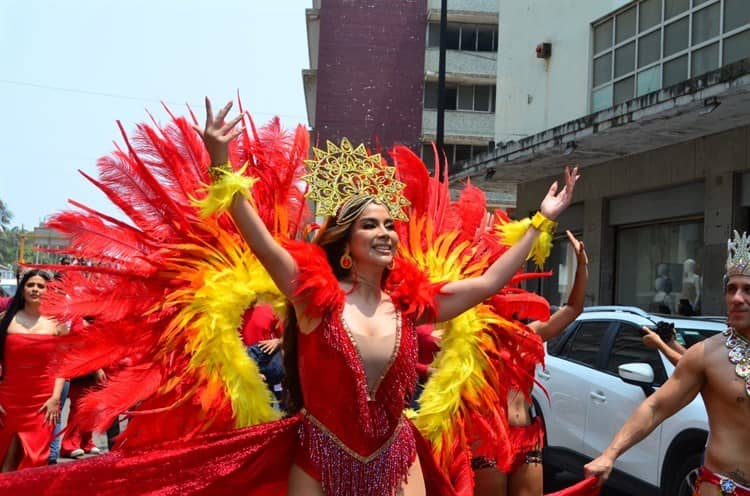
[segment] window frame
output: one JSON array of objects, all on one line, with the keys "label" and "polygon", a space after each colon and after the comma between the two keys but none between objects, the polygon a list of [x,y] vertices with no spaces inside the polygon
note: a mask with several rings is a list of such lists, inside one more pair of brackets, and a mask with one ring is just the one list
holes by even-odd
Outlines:
[{"label": "window frame", "polygon": [[[456,94],[455,99],[448,100],[448,95],[446,95],[446,110],[458,112],[470,112],[488,114],[496,113],[495,112],[496,85],[463,85],[452,83],[446,83],[446,90],[455,90]],[[437,110],[437,94],[434,99],[435,106],[427,106],[428,98],[432,91],[437,92],[437,82],[433,81],[425,81],[422,106],[426,110]],[[487,87],[489,90],[489,110],[477,109],[476,93],[476,87]],[[461,94],[468,91],[471,92],[472,109],[460,108],[459,105]]]},{"label": "window frame", "polygon": [[[449,22],[447,23],[449,28],[458,28],[458,48],[447,48],[449,50],[485,53],[496,53],[498,50],[498,26],[494,24]],[[439,21],[432,21],[427,23],[426,34],[426,48],[438,48],[440,43],[439,36]],[[479,47],[480,28],[486,30],[490,29],[492,33],[491,46],[491,50],[480,50]],[[466,48],[463,46],[464,34],[464,30],[472,30],[473,34],[474,44],[473,48]]]},{"label": "window frame", "polygon": [[[560,359],[601,372],[605,364],[604,360],[608,356],[611,345],[611,339],[610,339],[617,322],[609,319],[588,319],[581,320],[578,326],[574,328],[566,338],[564,343],[560,345],[555,356]],[[607,327],[601,331],[602,335],[598,350],[593,365],[572,358],[568,355],[564,353],[582,330],[587,324],[606,324]]]},{"label": "window frame", "polygon": [[[641,5],[645,0],[639,0],[634,4],[630,4],[591,24],[590,58],[591,83],[588,102],[590,112],[597,112],[649,93],[638,94],[638,78],[640,74],[659,66],[658,90],[664,88],[664,66],[672,61],[687,55],[687,74],[685,80],[700,76],[705,73],[693,74],[694,67],[693,58],[695,52],[714,44],[718,43],[718,66],[708,71],[723,67],[724,53],[724,44],[727,39],[750,30],[750,22],[725,32],[725,18],[726,0],[708,0],[696,6],[694,0],[690,0],[688,9],[666,20],[666,0],[660,0],[661,14],[660,21],[654,25],[641,31]],[[693,20],[695,15],[719,5],[718,34],[708,38],[699,43],[693,43]],[[665,41],[665,34],[667,27],[684,20],[688,20],[688,35],[687,46],[664,57]],[[651,62],[638,67],[640,40],[660,30],[659,57]],[[617,51],[630,43],[635,43],[633,70],[621,74],[615,77],[615,56]],[[636,19],[635,34],[617,41],[618,29],[617,18],[631,9],[635,9]],[[594,61],[607,54],[611,56],[609,79],[598,85],[594,85],[593,71]],[[597,27],[605,25],[608,21],[612,23],[611,42],[608,47],[595,52],[594,40]],[[633,77],[635,82],[631,96],[621,102],[616,103],[614,88],[616,84],[629,78]],[[609,87],[612,88],[606,105],[593,97]]]},{"label": "window frame", "polygon": [[[620,377],[618,372],[612,371],[609,366],[611,359],[615,352],[615,344],[619,335],[627,328],[633,328],[637,333],[639,330],[639,326],[633,322],[627,321],[617,321],[617,326],[611,330],[612,334],[607,347],[606,359],[601,370],[603,372],[615,377]],[[664,384],[669,377],[661,353],[657,350],[646,347],[641,340],[640,345],[645,352],[655,357],[655,362],[659,364],[655,370],[654,363],[645,360],[625,361],[621,363],[646,363],[652,366],[654,377],[653,387],[659,387]]]}]

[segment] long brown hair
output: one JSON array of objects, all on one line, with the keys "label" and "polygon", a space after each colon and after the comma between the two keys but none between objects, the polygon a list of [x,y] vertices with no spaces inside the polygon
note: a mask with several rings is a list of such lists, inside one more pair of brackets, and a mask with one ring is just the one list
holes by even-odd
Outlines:
[{"label": "long brown hair", "polygon": [[[377,198],[367,195],[358,195],[344,202],[336,216],[328,217],[313,241],[324,249],[328,263],[338,281],[345,279],[350,275],[352,268],[346,269],[341,267],[340,259],[346,250],[346,246],[351,236],[352,229],[355,223],[367,206],[373,203],[382,204]],[[304,405],[298,365],[298,320],[293,305],[289,303],[283,336],[282,345],[284,353],[284,407],[288,414],[293,414],[299,411]]]}]

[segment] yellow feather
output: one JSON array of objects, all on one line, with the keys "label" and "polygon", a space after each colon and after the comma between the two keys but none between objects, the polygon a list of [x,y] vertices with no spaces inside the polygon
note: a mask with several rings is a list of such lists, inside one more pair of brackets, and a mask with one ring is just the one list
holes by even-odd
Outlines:
[{"label": "yellow feather", "polygon": [[257,178],[246,176],[245,173],[248,167],[248,162],[238,171],[234,172],[219,170],[221,176],[219,180],[214,182],[206,187],[207,194],[202,200],[193,200],[201,209],[201,215],[206,218],[214,213],[228,210],[235,195],[239,193],[250,201],[252,201],[251,192],[253,185],[257,182]]},{"label": "yellow feather", "polygon": [[[521,220],[500,224],[495,226],[496,232],[500,234],[502,245],[511,246],[517,242],[525,233],[531,225],[531,219],[527,218]],[[546,231],[540,233],[533,245],[527,259],[533,259],[537,267],[541,268],[551,252],[552,246],[552,235]]]}]

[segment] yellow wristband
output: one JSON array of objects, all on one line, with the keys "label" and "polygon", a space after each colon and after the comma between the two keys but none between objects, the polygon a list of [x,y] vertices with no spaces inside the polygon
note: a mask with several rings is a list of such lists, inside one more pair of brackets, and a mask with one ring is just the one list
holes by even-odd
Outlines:
[{"label": "yellow wristband", "polygon": [[229,161],[216,165],[209,166],[209,174],[213,182],[215,182],[222,178],[226,174],[234,171]]},{"label": "yellow wristband", "polygon": [[531,219],[531,226],[542,232],[546,232],[552,234],[556,231],[558,223],[545,217],[541,212],[537,212]]}]

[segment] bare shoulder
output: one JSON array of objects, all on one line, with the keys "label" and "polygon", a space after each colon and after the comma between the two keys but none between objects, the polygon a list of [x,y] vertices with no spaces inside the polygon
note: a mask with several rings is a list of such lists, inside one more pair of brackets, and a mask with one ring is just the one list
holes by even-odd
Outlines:
[{"label": "bare shoulder", "polygon": [[700,375],[705,374],[706,370],[707,364],[711,362],[711,355],[714,354],[713,350],[717,348],[718,341],[714,341],[716,336],[712,337],[697,343],[688,348],[677,364],[675,371],[675,375],[680,376],[686,373],[693,375]]},{"label": "bare shoulder", "polygon": [[688,352],[694,348],[700,345],[702,346],[705,359],[708,363],[712,363],[716,360],[722,359],[722,361],[726,360],[726,348],[725,344],[727,337],[722,333],[717,333],[717,334],[698,343],[689,349]]}]

